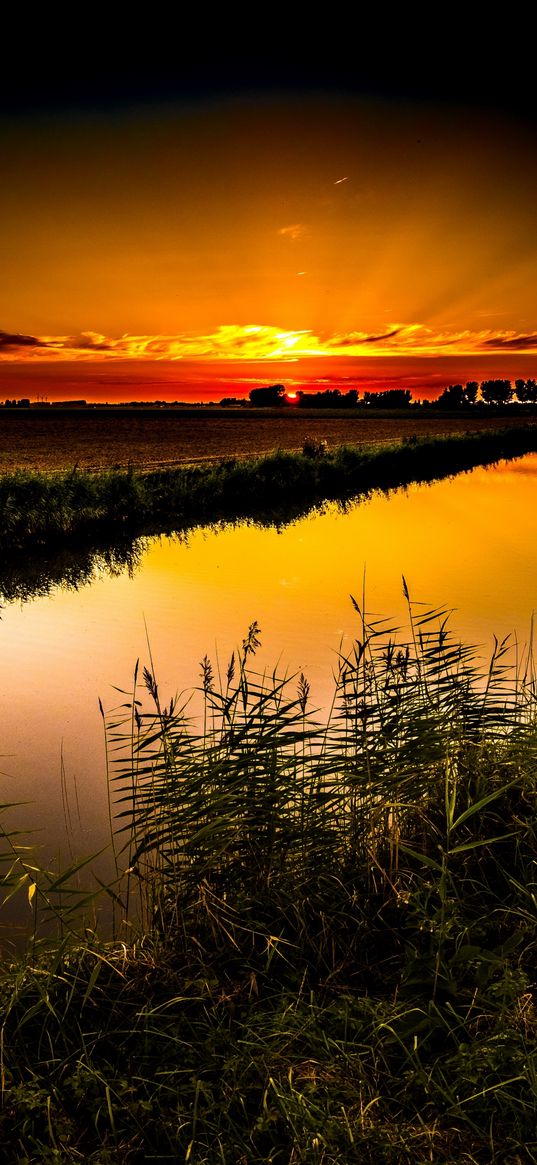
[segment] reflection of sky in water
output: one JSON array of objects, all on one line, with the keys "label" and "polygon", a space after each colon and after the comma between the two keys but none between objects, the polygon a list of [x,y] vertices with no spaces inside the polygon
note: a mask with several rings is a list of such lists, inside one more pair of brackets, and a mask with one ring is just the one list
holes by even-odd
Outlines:
[{"label": "reflection of sky in water", "polygon": [[405,614],[400,575],[405,574],[412,598],[431,607],[445,605],[456,609],[451,624],[458,637],[491,648],[493,632],[500,638],[516,629],[522,642],[526,640],[537,591],[537,456],[493,470],[480,470],[429,486],[412,486],[387,498],[380,496],[343,514],[334,507],[278,530],[243,526],[194,531],[187,540],[153,539],[131,578],[126,570],[113,578],[104,573],[78,590],[56,588],[47,596],[3,606],[1,626],[3,722],[2,801],[32,801],[23,819],[49,837],[62,835],[60,760],[62,746],[69,790],[77,784],[83,828],[78,847],[87,852],[102,844],[106,812],[104,747],[98,696],[108,710],[126,700],[112,685],[129,690],[135,659],[148,664],[147,630],[163,699],[199,682],[199,662],[206,653],[223,669],[254,619],[262,628],[262,648],[256,658],[258,666],[306,672],[315,704],[325,706],[332,695],[331,675],[340,645],[347,650],[359,626],[348,594],[361,598],[365,571],[367,610],[403,623]]}]

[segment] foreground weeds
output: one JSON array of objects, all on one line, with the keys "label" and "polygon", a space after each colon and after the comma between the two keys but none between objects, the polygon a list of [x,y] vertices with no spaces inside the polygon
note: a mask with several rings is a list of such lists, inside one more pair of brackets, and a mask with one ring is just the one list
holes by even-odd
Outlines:
[{"label": "foreground weeds", "polygon": [[[118,938],[106,943],[74,922],[86,907],[77,867],[55,881],[36,870],[13,836],[5,839],[5,888],[24,892],[35,911],[36,930],[27,957],[6,964],[0,980],[2,1100],[0,1131],[10,1161],[124,1162],[161,1161],[342,1165],[346,1163],[537,1162],[536,862],[537,722],[533,660],[498,643],[484,674],[472,650],[451,638],[445,611],[424,611],[409,603],[410,630],[406,639],[387,623],[371,622],[355,603],[359,630],[352,652],[340,661],[329,719],[311,709],[307,679],[257,674],[258,627],[254,624],[221,678],[206,657],[201,668],[202,720],[191,720],[188,704],[163,702],[152,671],[137,676],[120,716],[107,724],[119,881],[110,888]],[[53,911],[62,925],[61,938],[44,940],[39,919]]]}]

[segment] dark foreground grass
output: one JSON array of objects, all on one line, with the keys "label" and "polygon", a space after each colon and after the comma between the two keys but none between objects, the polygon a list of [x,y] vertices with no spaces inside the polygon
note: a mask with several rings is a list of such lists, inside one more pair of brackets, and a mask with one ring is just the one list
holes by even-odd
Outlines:
[{"label": "dark foreground grass", "polygon": [[[537,941],[537,741],[536,688],[532,659],[498,644],[487,673],[481,674],[472,651],[451,640],[444,613],[412,611],[408,641],[358,613],[359,633],[352,654],[340,661],[331,716],[320,720],[310,707],[307,681],[256,674],[258,628],[254,625],[220,681],[205,658],[201,678],[202,718],[194,723],[181,703],[163,704],[152,673],[135,684],[119,718],[107,726],[116,805],[115,847],[120,875],[112,888],[119,938],[105,942],[76,922],[84,904],[74,871],[60,879],[38,872],[13,838],[5,837],[5,886],[27,892],[37,928],[26,957],[5,963],[0,979],[2,1101],[0,1135],[7,1160],[15,1162],[195,1162],[199,1165],[398,1163],[498,1161],[508,1165],[537,1161],[537,1013],[534,1002]],[[40,917],[58,916],[62,936],[47,945],[39,937]]]},{"label": "dark foreground grass", "polygon": [[146,472],[114,470],[93,474],[77,470],[53,475],[22,472],[0,477],[0,549],[5,553],[38,546],[60,546],[105,536],[113,540],[143,532],[170,532],[199,522],[231,518],[285,519],[303,512],[320,500],[366,495],[375,489],[389,489],[415,481],[430,481],[484,464],[521,455],[537,449],[537,424],[449,437],[408,439],[400,444],[370,449],[343,446],[329,453],[320,442],[306,442],[303,453],[278,452],[255,460],[230,459],[209,465]]}]

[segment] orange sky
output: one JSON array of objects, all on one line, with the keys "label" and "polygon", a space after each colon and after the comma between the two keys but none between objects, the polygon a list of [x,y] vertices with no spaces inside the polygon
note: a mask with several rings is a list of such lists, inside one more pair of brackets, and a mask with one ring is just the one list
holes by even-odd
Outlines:
[{"label": "orange sky", "polygon": [[531,126],[497,109],[331,95],[263,95],[111,109],[0,118],[3,178],[0,194],[0,395],[44,395],[51,399],[211,399],[246,394],[254,384],[282,381],[292,387],[411,387],[415,396],[434,395],[448,382],[492,376],[529,376],[537,374],[537,239],[534,204],[537,158]]}]

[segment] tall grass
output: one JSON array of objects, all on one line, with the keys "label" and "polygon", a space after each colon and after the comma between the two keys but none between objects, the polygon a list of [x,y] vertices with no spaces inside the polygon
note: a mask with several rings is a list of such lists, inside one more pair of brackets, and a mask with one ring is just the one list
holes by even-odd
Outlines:
[{"label": "tall grass", "polygon": [[375,489],[390,489],[414,481],[430,481],[474,467],[537,450],[537,425],[520,426],[497,431],[418,439],[378,448],[340,447],[329,453],[321,443],[305,442],[303,453],[278,452],[252,460],[231,458],[214,464],[146,472],[109,470],[96,474],[78,471],[50,475],[26,472],[0,476],[0,548],[4,554],[37,546],[63,546],[106,537],[116,542],[140,532],[170,532],[199,522],[230,518],[285,519],[303,512],[321,500],[366,495]]},{"label": "tall grass", "polygon": [[221,677],[206,656],[201,664],[198,719],[187,701],[163,701],[152,670],[146,669],[108,729],[122,882],[112,888],[125,941],[63,940],[47,958],[17,964],[0,978],[4,1104],[0,1128],[14,1160],[252,1162],[506,1162],[537,1161],[537,1016],[534,1005],[537,928],[537,690],[532,655],[497,642],[488,668],[482,669],[473,650],[453,638],[445,610],[427,611],[409,601],[409,630],[405,636],[387,622],[372,621],[355,601],[358,632],[351,652],[339,661],[332,708],[323,717],[311,705],[307,679],[257,671],[258,626],[253,624]]}]

